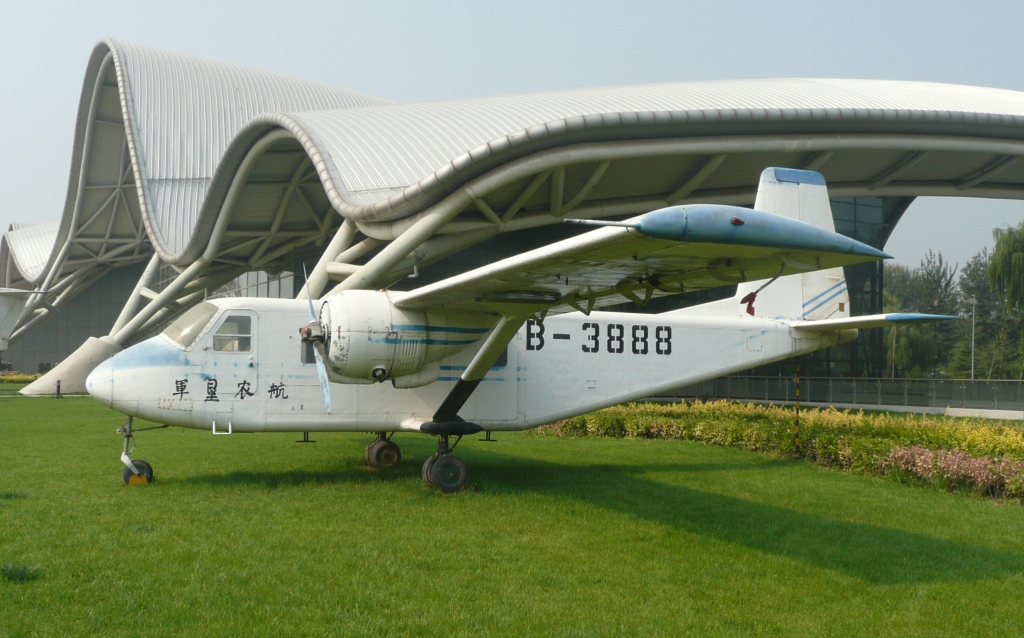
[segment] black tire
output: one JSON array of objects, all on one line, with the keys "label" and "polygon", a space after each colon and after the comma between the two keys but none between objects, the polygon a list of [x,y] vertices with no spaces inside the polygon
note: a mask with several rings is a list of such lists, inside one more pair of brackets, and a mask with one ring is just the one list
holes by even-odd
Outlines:
[{"label": "black tire", "polygon": [[364,456],[366,464],[372,467],[379,467],[374,460],[377,458],[377,451],[383,441],[379,439],[375,439],[366,448]]},{"label": "black tire", "polygon": [[[146,483],[152,483],[154,479],[154,475],[152,467],[146,461],[134,459],[132,461],[142,476],[146,479]],[[130,480],[134,475],[130,469],[125,465],[123,473],[123,480],[126,485],[130,484]]]},{"label": "black tire", "polygon": [[457,457],[450,455],[438,456],[430,468],[431,485],[445,493],[452,493],[460,491],[465,487],[467,476],[465,464]]},{"label": "black tire", "polygon": [[421,472],[421,477],[425,483],[434,488],[434,485],[431,476],[431,469],[433,464],[441,455],[436,453],[429,457],[423,464]]},{"label": "black tire", "polygon": [[377,440],[370,444],[367,449],[366,456],[367,464],[375,468],[397,468],[401,461],[401,452],[397,444],[389,440]]}]

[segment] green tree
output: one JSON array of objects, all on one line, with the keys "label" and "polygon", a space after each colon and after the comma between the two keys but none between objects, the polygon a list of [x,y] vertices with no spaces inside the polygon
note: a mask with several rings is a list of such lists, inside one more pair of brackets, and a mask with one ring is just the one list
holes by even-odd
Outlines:
[{"label": "green tree", "polygon": [[993,230],[995,245],[987,270],[990,281],[999,293],[1003,300],[1012,307],[1019,309],[1024,301],[1024,221],[1017,228],[1006,227]]},{"label": "green tree", "polygon": [[1001,302],[1003,317],[1000,333],[992,345],[993,351],[991,355],[993,370],[997,364],[1003,369],[1002,375],[1010,376],[1012,368],[1017,370],[1016,378],[1024,378],[1024,366],[1019,365],[1024,351],[1024,325],[1020,320],[1021,312],[1024,308],[1024,221],[1015,228],[1005,227],[993,230],[995,245],[987,270],[988,279],[998,295]]},{"label": "green tree", "polygon": [[[957,267],[946,262],[940,253],[929,251],[916,269],[894,264],[884,270],[884,308],[886,312],[918,312],[932,314],[957,314],[960,304],[960,297],[956,279]],[[887,328],[885,334],[889,369],[894,376],[920,376],[936,373],[947,364],[958,341],[957,327],[950,321],[934,324]]]},{"label": "green tree", "polygon": [[973,311],[974,323],[975,378],[983,379],[1000,378],[1017,378],[1020,370],[1020,352],[1012,343],[1007,353],[1006,343],[1009,336],[1019,334],[1020,326],[1019,313],[1009,312],[999,293],[995,290],[988,275],[991,259],[987,249],[983,249],[963,267],[958,283],[960,298],[959,315],[964,318],[957,323],[957,342],[947,368],[949,374],[957,378],[970,378],[971,368],[972,325],[971,320]]}]

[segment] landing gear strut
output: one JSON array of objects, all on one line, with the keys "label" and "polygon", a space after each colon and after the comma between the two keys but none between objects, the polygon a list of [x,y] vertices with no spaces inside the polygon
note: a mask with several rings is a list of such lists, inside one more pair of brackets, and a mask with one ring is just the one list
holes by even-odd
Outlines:
[{"label": "landing gear strut", "polygon": [[465,464],[451,453],[463,436],[458,436],[454,444],[449,447],[449,435],[443,434],[439,436],[438,451],[424,462],[421,475],[424,481],[429,485],[445,493],[452,493],[460,491],[465,487],[467,476]]},{"label": "landing gear strut", "polygon": [[390,440],[385,433],[380,433],[377,438],[367,446],[365,453],[365,461],[370,467],[379,468],[397,468],[401,461],[401,451],[397,444]]},{"label": "landing gear strut", "polygon": [[133,423],[133,416],[128,416],[125,425],[116,430],[124,437],[124,446],[120,459],[125,466],[123,473],[123,480],[126,485],[147,485],[153,481],[153,469],[148,463],[142,460],[132,460],[130,455],[134,448]]}]

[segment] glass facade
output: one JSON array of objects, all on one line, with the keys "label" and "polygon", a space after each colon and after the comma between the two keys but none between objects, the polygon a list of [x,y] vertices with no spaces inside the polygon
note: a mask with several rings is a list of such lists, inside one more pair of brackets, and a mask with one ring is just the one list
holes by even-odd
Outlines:
[{"label": "glass facade", "polygon": [[144,270],[144,263],[116,269],[108,273],[82,293],[73,298],[62,308],[9,346],[8,350],[0,354],[4,362],[10,364],[12,370],[28,373],[45,372],[62,361],[90,337],[100,337],[108,334]]}]

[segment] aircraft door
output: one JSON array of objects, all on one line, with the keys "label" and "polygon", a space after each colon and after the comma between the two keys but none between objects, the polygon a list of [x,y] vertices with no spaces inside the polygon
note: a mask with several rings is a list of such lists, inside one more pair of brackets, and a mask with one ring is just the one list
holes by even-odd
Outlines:
[{"label": "aircraft door", "polygon": [[244,431],[263,430],[266,420],[266,389],[261,386],[258,352],[258,316],[255,311],[244,309],[229,309],[224,311],[207,337],[208,341],[204,346],[205,353],[203,400],[205,404],[213,404],[217,431],[227,432],[229,422],[234,430]]}]

